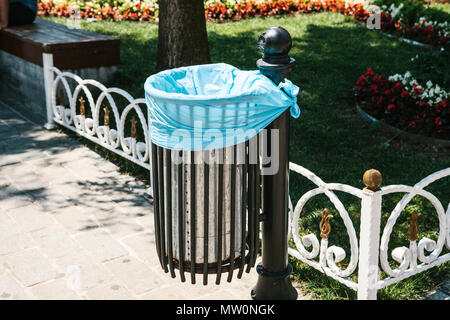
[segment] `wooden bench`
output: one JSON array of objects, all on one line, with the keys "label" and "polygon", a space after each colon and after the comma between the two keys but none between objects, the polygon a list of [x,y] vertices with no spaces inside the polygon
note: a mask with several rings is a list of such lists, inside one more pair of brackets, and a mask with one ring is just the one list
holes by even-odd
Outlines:
[{"label": "wooden bench", "polygon": [[62,70],[66,70],[77,74],[84,78],[94,79],[105,83],[115,70],[120,62],[120,39],[88,31],[72,28],[45,20],[37,18],[34,24],[7,28],[0,32],[0,99],[26,111],[30,110],[40,118],[45,119],[46,115],[46,110],[44,86],[43,54],[51,54],[53,58],[53,65]]}]

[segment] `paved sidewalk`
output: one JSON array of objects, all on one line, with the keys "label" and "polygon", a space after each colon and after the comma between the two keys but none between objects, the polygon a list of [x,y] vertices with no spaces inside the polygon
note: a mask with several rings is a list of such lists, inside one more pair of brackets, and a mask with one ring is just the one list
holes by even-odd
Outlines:
[{"label": "paved sidewalk", "polygon": [[[181,283],[179,275],[174,279],[163,272],[159,264],[155,248],[152,206],[141,196],[146,187],[131,177],[120,174],[117,167],[65,135],[46,130],[20,117],[7,106],[0,102],[0,299],[225,299],[250,299],[250,288],[256,283],[257,276],[254,268],[249,275],[245,272],[242,280],[234,279],[230,284],[225,281],[219,286],[214,285],[214,278],[207,287],[200,284]],[[201,283],[201,275],[196,282]]]}]

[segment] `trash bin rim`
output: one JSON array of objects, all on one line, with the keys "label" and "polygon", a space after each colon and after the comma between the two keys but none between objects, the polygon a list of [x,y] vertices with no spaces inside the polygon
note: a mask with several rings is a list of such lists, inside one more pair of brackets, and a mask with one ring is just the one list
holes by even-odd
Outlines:
[{"label": "trash bin rim", "polygon": [[[177,93],[169,93],[153,88],[149,90],[146,87],[146,95],[148,94],[149,98],[153,99],[155,102],[162,101],[174,104],[202,104],[209,105],[240,104],[240,103],[250,101],[254,98],[260,96],[255,94],[238,95],[234,94],[223,95],[219,97],[215,96],[199,95],[188,95]],[[258,104],[255,101],[254,104]]]},{"label": "trash bin rim", "polygon": [[[192,67],[204,67],[214,65],[221,65],[237,70],[241,71],[241,70],[231,65],[223,63],[219,63],[215,64],[190,66],[189,66],[166,70],[160,72],[152,75],[147,78],[144,84],[144,93],[154,100],[169,102],[175,104],[181,104],[198,103],[214,105],[215,104],[233,104],[242,103],[242,100],[251,100],[256,97],[266,94],[265,92],[261,91],[237,94],[204,95],[198,95],[178,93],[171,93],[155,88],[151,83],[152,79],[159,77],[174,70],[179,70],[188,69]],[[284,92],[268,78],[262,75],[261,79],[268,80],[273,86],[281,91],[287,96],[285,92]],[[254,72],[258,70],[250,70]]]}]

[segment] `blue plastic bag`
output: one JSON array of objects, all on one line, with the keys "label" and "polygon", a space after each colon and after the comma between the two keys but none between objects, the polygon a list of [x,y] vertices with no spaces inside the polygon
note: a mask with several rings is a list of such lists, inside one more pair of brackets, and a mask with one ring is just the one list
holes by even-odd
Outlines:
[{"label": "blue plastic bag", "polygon": [[277,87],[272,81],[258,71],[243,71],[227,64],[222,63],[184,67],[163,71],[149,77],[146,81],[144,86],[146,99],[149,110],[152,143],[167,149],[196,151],[222,148],[237,144],[248,140],[257,134],[279,116],[289,107],[292,117],[298,118],[300,111],[297,101],[299,88],[287,79]]}]

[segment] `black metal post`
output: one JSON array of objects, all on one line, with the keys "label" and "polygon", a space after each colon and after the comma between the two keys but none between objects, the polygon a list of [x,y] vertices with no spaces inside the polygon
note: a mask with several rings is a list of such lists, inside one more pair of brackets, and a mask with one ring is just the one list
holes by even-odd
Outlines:
[{"label": "black metal post", "polygon": [[[251,292],[252,298],[258,300],[274,299],[291,300],[297,299],[298,295],[297,291],[292,285],[290,278],[292,268],[288,262],[288,247],[287,243],[288,227],[288,200],[289,190],[288,186],[289,172],[289,109],[267,127],[267,150],[266,154],[270,154],[273,160],[274,156],[271,152],[271,138],[273,130],[278,130],[279,136],[279,153],[278,157],[279,165],[278,170],[275,174],[263,175],[263,201],[262,208],[264,217],[262,231],[262,263],[258,264],[257,271],[259,275],[257,283]],[[292,46],[292,40],[288,31],[281,27],[272,27],[263,32],[258,39],[258,47],[264,54],[262,58],[257,61],[257,65],[260,71],[277,85],[290,76],[295,60],[289,57],[288,53]]]}]

